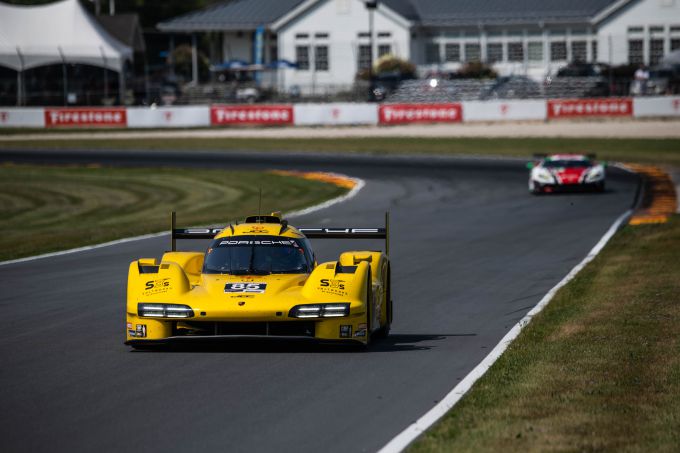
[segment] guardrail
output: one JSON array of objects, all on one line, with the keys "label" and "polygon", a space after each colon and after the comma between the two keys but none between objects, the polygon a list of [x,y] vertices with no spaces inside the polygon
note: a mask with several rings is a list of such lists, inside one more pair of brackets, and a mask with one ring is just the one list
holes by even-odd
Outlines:
[{"label": "guardrail", "polygon": [[420,123],[452,123],[486,121],[558,120],[564,118],[599,117],[623,117],[638,118],[661,117],[680,117],[680,96],[664,96],[666,97],[521,100],[467,101],[447,103],[400,103],[396,104],[344,103],[300,104],[267,104],[176,106],[152,108],[140,107],[82,107],[0,108],[0,127],[63,128],[172,128],[253,125],[284,126],[381,125]]}]

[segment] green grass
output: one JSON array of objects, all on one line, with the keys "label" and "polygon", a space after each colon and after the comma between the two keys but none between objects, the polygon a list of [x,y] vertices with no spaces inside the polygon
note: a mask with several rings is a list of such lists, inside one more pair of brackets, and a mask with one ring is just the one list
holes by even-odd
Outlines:
[{"label": "green grass", "polygon": [[595,152],[602,159],[609,160],[664,164],[680,166],[680,139],[618,139],[536,138],[426,138],[421,137],[316,139],[204,138],[130,139],[102,140],[74,137],[62,140],[27,140],[15,142],[0,142],[0,149],[38,148],[43,149],[130,149],[163,150],[171,149],[232,151],[239,150],[339,152],[351,152],[381,154],[457,154],[529,157],[534,153],[557,152]]},{"label": "green grass", "polygon": [[254,213],[258,208],[259,189],[262,188],[262,213],[277,210],[285,212],[311,205],[342,194],[345,190],[330,184],[258,172],[187,169],[135,169],[86,167],[18,166],[7,164],[0,166],[0,261],[169,229],[169,211],[177,210],[178,226],[189,226],[222,223]]},{"label": "green grass", "polygon": [[410,452],[550,451],[675,452],[680,451],[680,258],[680,217],[676,216],[666,225],[627,227],[614,237],[604,251],[561,291],[543,312],[539,314],[455,408],[411,447]]}]

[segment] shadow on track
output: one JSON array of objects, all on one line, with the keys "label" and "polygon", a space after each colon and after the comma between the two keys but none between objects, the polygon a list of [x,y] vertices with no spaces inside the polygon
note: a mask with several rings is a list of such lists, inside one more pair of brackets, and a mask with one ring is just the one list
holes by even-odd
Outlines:
[{"label": "shadow on track", "polygon": [[383,339],[373,340],[368,347],[360,345],[324,343],[312,340],[250,339],[236,338],[232,339],[180,341],[159,345],[153,345],[143,349],[131,349],[130,352],[137,353],[275,353],[317,353],[321,354],[338,353],[370,353],[420,351],[430,350],[435,346],[429,343],[443,340],[448,337],[467,337],[476,336],[476,333],[463,333],[459,334],[395,334]]}]

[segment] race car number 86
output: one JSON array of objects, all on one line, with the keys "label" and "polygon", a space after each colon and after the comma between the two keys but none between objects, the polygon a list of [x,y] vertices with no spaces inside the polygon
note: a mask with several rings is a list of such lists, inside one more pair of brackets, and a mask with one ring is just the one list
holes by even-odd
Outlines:
[{"label": "race car number 86", "polygon": [[266,283],[227,283],[225,286],[225,293],[264,293],[267,285]]}]

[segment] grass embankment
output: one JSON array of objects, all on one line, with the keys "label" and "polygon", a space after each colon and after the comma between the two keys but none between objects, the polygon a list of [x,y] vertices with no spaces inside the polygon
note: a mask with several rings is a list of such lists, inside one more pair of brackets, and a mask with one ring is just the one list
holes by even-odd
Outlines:
[{"label": "grass embankment", "polygon": [[596,152],[600,159],[674,165],[680,167],[680,139],[602,139],[588,138],[584,139],[570,138],[479,138],[369,137],[334,139],[312,139],[290,138],[279,139],[259,138],[179,138],[157,139],[100,139],[78,138],[75,133],[73,138],[54,140],[28,140],[0,142],[0,149],[34,148],[39,149],[134,149],[157,150],[213,150],[224,151],[247,150],[274,151],[351,152],[381,154],[467,154],[526,157],[534,153],[557,152]]},{"label": "grass embankment", "polygon": [[680,442],[680,217],[676,215],[663,225],[627,227],[614,237],[604,251],[555,297],[453,410],[410,448],[410,452],[491,451],[628,451],[634,452],[679,451]]},{"label": "grass embankment", "polygon": [[191,226],[225,222],[232,219],[242,218],[258,210],[259,189],[262,188],[262,212],[288,211],[311,205],[344,193],[346,189],[327,183],[267,173],[193,169],[144,169],[22,166],[4,165],[0,167],[0,260],[4,260],[59,250],[126,237],[169,229],[169,211],[177,211],[179,226]]}]

